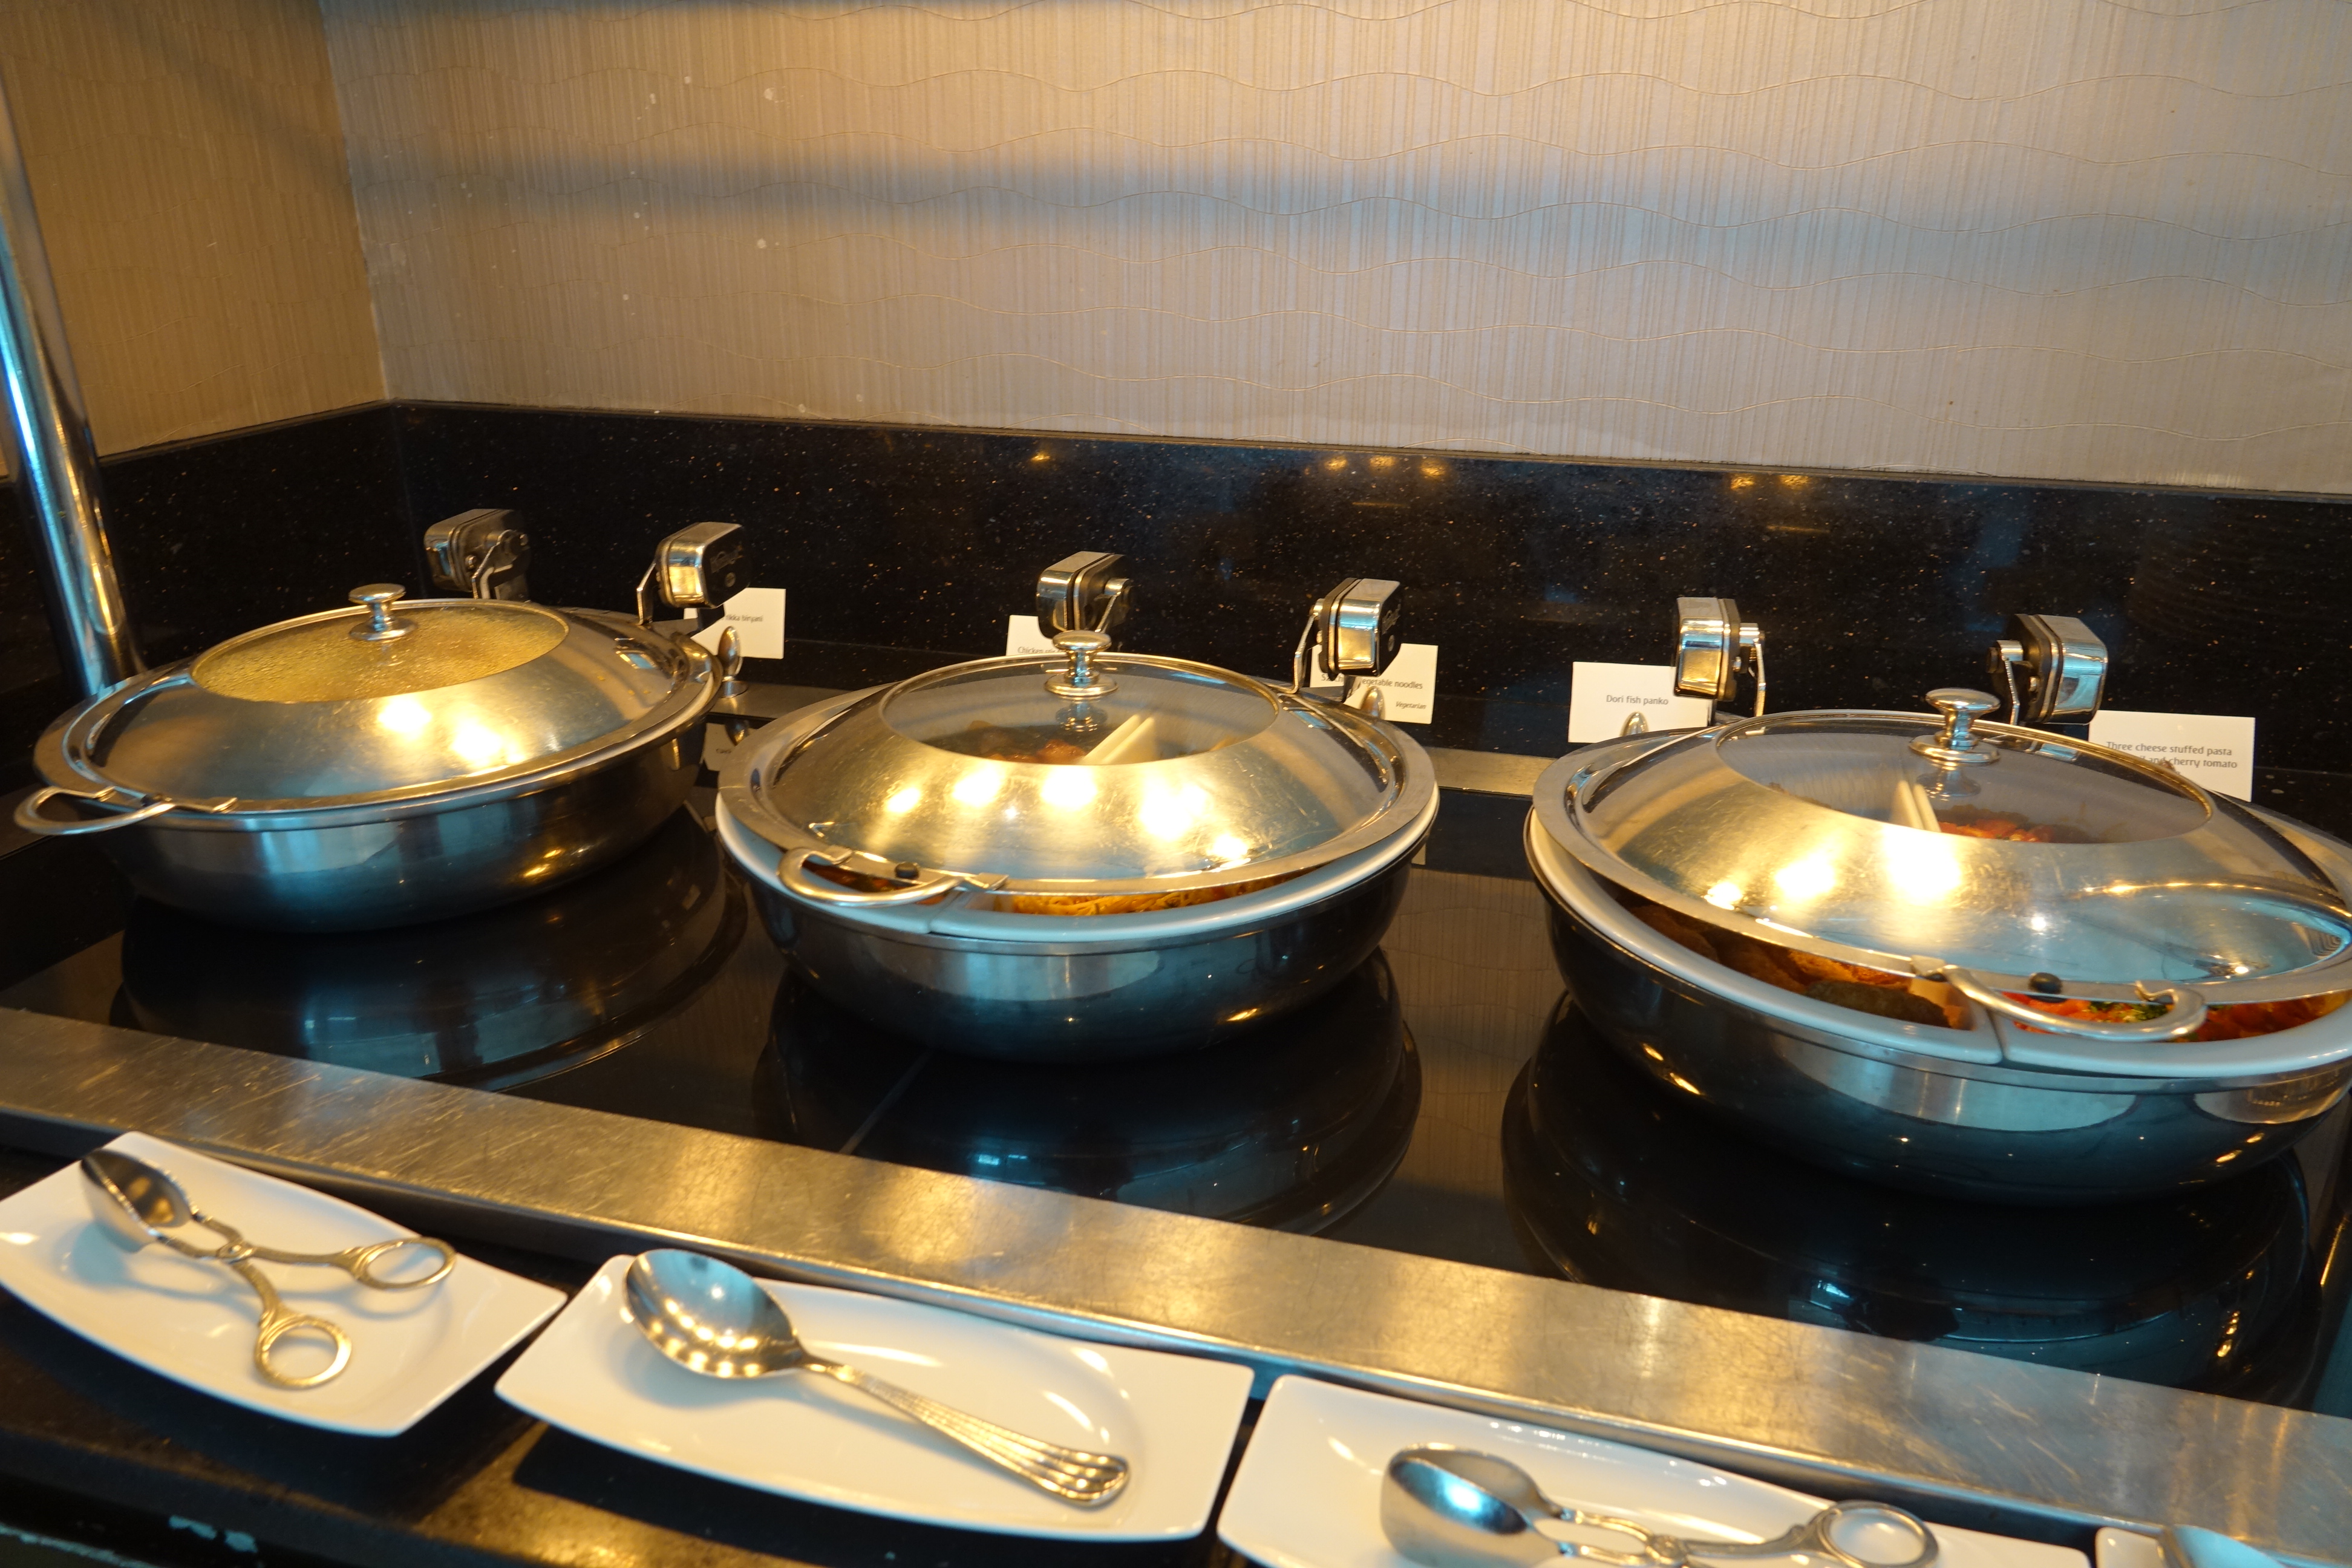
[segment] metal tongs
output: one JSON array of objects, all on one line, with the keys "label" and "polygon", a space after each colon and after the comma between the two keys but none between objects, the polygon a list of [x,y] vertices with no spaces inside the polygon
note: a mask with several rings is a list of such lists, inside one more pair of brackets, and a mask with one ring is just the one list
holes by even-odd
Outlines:
[{"label": "metal tongs", "polygon": [[[1517,1466],[1495,1456],[1438,1445],[1403,1449],[1391,1459],[1383,1478],[1381,1510],[1382,1528],[1399,1552],[1428,1568],[1529,1568],[1563,1558],[1584,1559],[1619,1568],[1688,1568],[1695,1563],[1769,1559],[1823,1560],[1838,1568],[1927,1568],[1938,1555],[1937,1539],[1922,1521],[1901,1509],[1871,1502],[1836,1502],[1769,1541],[1745,1542],[1677,1537],[1654,1531],[1633,1519],[1557,1504]],[[1603,1546],[1543,1534],[1534,1528],[1540,1520],[1622,1537],[1624,1546]]]},{"label": "metal tongs", "polygon": [[[391,1291],[418,1289],[439,1283],[454,1268],[455,1251],[445,1242],[422,1237],[403,1237],[326,1253],[295,1253],[250,1242],[235,1227],[193,1206],[179,1183],[163,1170],[117,1150],[101,1148],[80,1160],[85,1194],[94,1218],[110,1239],[132,1252],[152,1242],[195,1259],[221,1262],[251,1285],[263,1307],[252,1356],[257,1369],[268,1383],[289,1389],[313,1388],[336,1377],[348,1364],[352,1347],[347,1332],[332,1321],[288,1309],[272,1283],[254,1265],[255,1260],[338,1268],[367,1288]],[[279,1370],[272,1359],[278,1345],[293,1335],[324,1340],[331,1350],[331,1362],[323,1370],[299,1374]],[[402,1259],[414,1247],[436,1256],[437,1266],[415,1278],[396,1277]],[[219,1246],[204,1247],[172,1233],[193,1222],[222,1238]]]}]

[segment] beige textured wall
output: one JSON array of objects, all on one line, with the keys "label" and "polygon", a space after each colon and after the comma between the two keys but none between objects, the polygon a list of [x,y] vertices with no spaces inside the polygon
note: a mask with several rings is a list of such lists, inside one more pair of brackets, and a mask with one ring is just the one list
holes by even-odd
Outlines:
[{"label": "beige textured wall", "polygon": [[390,384],[395,396],[1696,460],[2352,491],[2352,5],[2326,0],[938,0],[649,4],[622,0],[324,0]]},{"label": "beige textured wall", "polygon": [[0,5],[0,55],[70,342],[100,450],[114,452],[381,399],[383,386],[321,20],[314,0],[7,0]]}]

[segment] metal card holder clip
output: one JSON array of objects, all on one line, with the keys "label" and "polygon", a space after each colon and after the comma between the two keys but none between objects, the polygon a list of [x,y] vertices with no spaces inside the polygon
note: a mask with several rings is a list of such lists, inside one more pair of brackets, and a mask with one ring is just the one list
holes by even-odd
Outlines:
[{"label": "metal card holder clip", "polygon": [[443,520],[426,530],[424,543],[433,579],[439,586],[476,599],[527,601],[530,592],[526,574],[530,544],[517,513],[509,510],[478,508]]},{"label": "metal card holder clip", "polygon": [[2039,727],[2055,722],[2085,722],[2097,714],[2111,658],[2104,643],[2082,620],[2068,616],[2011,615],[2007,636],[1988,650],[1988,668],[2001,680],[2009,700],[2009,722]]},{"label": "metal card holder clip", "polygon": [[1753,678],[1755,690],[1755,716],[1761,717],[1766,710],[1768,687],[1764,660],[1764,634],[1758,625],[1742,621],[1736,602],[1727,598],[1678,596],[1675,690],[1681,695],[1706,697],[1721,704],[1736,698],[1738,672],[1744,667]]},{"label": "metal card holder clip", "polygon": [[664,537],[656,549],[654,560],[637,586],[637,618],[641,625],[653,625],[652,601],[656,590],[662,603],[672,608],[693,610],[696,630],[704,629],[722,612],[727,602],[749,582],[748,538],[738,524],[705,521]]},{"label": "metal card holder clip", "polygon": [[1092,632],[1108,635],[1125,620],[1129,607],[1128,578],[1114,575],[1124,557],[1115,552],[1077,552],[1047,567],[1037,578],[1038,618],[1041,629],[1050,636],[1066,632]]},{"label": "metal card holder clip", "polygon": [[1344,700],[1379,717],[1380,689],[1354,681],[1355,676],[1376,674],[1393,660],[1397,650],[1400,584],[1391,579],[1344,579],[1316,601],[1295,649],[1292,691],[1332,700]]}]

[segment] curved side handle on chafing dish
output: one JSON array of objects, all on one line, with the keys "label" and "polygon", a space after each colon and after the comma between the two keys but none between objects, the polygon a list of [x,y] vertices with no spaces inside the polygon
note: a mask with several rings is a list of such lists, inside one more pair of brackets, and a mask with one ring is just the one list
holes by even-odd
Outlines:
[{"label": "curved side handle on chafing dish", "polygon": [[167,798],[150,798],[131,811],[93,817],[59,819],[46,816],[41,809],[49,801],[60,798],[106,805],[112,797],[105,794],[88,794],[47,784],[20,800],[12,816],[16,826],[26,832],[44,837],[74,837],[105,832],[125,827],[181,808],[182,803]]},{"label": "curved side handle on chafing dish", "polygon": [[830,868],[840,862],[817,849],[804,848],[782,855],[775,870],[779,880],[788,890],[815,902],[849,907],[876,907],[917,903],[950,891],[966,890],[987,891],[1002,886],[1002,877],[974,877],[964,873],[942,872],[918,879],[903,887],[878,892],[859,892],[810,874],[807,868],[811,863]]},{"label": "curved side handle on chafing dish", "polygon": [[2154,1042],[2178,1038],[2194,1031],[2205,1021],[2209,1005],[2201,993],[2184,985],[2142,994],[2147,1003],[2165,1005],[2167,1011],[2154,1018],[2134,1023],[2108,1022],[2046,1012],[2013,999],[1963,967],[1939,966],[1923,959],[1914,965],[1924,977],[1942,980],[1989,1011],[2051,1034],[2118,1042]]}]

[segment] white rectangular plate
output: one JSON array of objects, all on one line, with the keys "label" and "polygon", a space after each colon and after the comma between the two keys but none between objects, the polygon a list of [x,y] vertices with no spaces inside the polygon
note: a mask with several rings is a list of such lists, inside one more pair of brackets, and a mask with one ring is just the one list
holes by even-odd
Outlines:
[{"label": "white rectangular plate", "polygon": [[[90,1217],[78,1165],[71,1165],[0,1202],[0,1284],[61,1326],[163,1376],[250,1409],[310,1426],[362,1436],[393,1436],[408,1428],[546,1320],[563,1302],[562,1292],[462,1257],[440,1284],[416,1291],[389,1292],[364,1288],[338,1268],[258,1263],[293,1310],[329,1318],[342,1326],[353,1343],[349,1365],[338,1378],[313,1389],[286,1390],[264,1381],[251,1361],[259,1308],[251,1289],[225,1265],[184,1258],[157,1244],[131,1253],[109,1237]],[[289,1250],[329,1251],[414,1234],[364,1209],[298,1185],[214,1160],[162,1140],[128,1132],[108,1145],[163,1168],[176,1179],[194,1204],[258,1243]],[[217,1239],[191,1225],[190,1240]]]},{"label": "white rectangular plate", "polygon": [[851,1291],[763,1280],[811,1351],[1035,1437],[1126,1458],[1133,1468],[1128,1487],[1102,1508],[1080,1508],[1054,1498],[829,1377],[804,1373],[740,1383],[704,1377],[664,1359],[626,1318],[622,1286],[631,1258],[613,1258],[497,1384],[500,1396],[547,1423],[619,1450],[746,1487],[880,1515],[992,1532],[1118,1540],[1186,1539],[1205,1529],[1252,1382],[1248,1368],[1218,1361],[1060,1339],[949,1310]]},{"label": "white rectangular plate", "polygon": [[[1218,1522],[1223,1542],[1270,1568],[1414,1568],[1389,1545],[1379,1521],[1380,1486],[1387,1463],[1402,1448],[1440,1442],[1506,1458],[1527,1471],[1554,1501],[1627,1517],[1664,1532],[1723,1540],[1762,1541],[1804,1521],[1824,1505],[1822,1500],[1637,1447],[1486,1417],[1290,1376],[1274,1384]],[[2089,1568],[2083,1552],[1937,1525],[1937,1568]]]},{"label": "white rectangular plate", "polygon": [[2095,1537],[2095,1552],[2097,1568],[2167,1568],[2162,1544],[2153,1536],[2111,1527],[2098,1529]]}]

